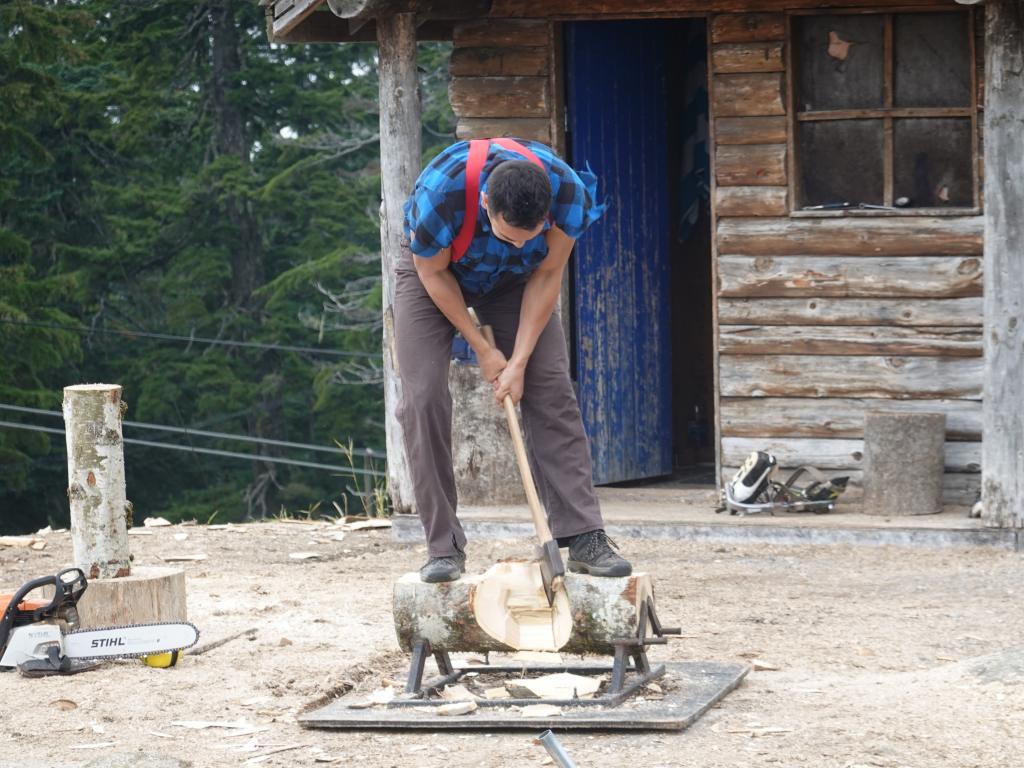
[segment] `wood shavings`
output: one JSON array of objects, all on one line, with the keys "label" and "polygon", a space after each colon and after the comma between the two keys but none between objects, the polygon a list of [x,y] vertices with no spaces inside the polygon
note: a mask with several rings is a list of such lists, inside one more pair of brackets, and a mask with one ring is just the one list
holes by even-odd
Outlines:
[{"label": "wood shavings", "polygon": [[556,706],[548,704],[537,704],[524,707],[520,710],[521,716],[525,718],[532,718],[553,717],[562,715],[562,710]]},{"label": "wood shavings", "polygon": [[27,548],[38,550],[45,548],[46,544],[45,540],[36,536],[0,536],[0,546]]},{"label": "wood shavings", "polygon": [[392,528],[392,524],[389,519],[379,518],[368,518],[358,520],[351,522],[341,523],[340,526],[347,531],[358,531],[362,530]]},{"label": "wood shavings", "polygon": [[302,748],[309,745],[300,743],[281,746],[269,750],[261,755],[252,757],[245,761],[245,765],[252,765],[264,762],[274,755],[283,752]]},{"label": "wood shavings", "polygon": [[220,728],[245,730],[252,729],[253,725],[244,719],[235,721],[212,721],[190,720],[180,720],[172,721],[170,725],[196,730],[201,730],[211,728]]}]

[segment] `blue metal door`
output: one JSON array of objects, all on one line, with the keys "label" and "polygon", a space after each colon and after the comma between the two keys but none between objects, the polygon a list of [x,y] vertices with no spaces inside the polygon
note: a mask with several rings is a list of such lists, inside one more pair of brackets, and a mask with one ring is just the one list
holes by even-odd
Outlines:
[{"label": "blue metal door", "polygon": [[574,292],[576,370],[582,414],[591,441],[595,483],[610,483],[668,474],[672,471],[671,371],[669,328],[669,246],[668,157],[663,35],[656,21],[586,22],[568,24],[566,75],[570,159],[575,168],[589,164],[599,177],[599,194],[611,204],[607,212],[578,242],[575,255]]}]

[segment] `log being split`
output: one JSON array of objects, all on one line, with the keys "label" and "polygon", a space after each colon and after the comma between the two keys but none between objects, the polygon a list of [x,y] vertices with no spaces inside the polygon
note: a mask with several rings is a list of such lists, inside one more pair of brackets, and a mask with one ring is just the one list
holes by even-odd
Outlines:
[{"label": "log being split", "polygon": [[404,651],[411,651],[419,638],[428,640],[434,650],[456,652],[558,651],[577,654],[610,654],[614,652],[613,640],[636,636],[641,605],[649,597],[653,597],[653,586],[650,576],[644,573],[618,578],[606,578],[570,573],[565,576],[565,589],[558,593],[554,606],[548,607],[538,566],[535,562],[502,562],[483,574],[469,575],[451,583],[423,583],[416,572],[407,574],[394,584],[393,613],[399,644]]}]

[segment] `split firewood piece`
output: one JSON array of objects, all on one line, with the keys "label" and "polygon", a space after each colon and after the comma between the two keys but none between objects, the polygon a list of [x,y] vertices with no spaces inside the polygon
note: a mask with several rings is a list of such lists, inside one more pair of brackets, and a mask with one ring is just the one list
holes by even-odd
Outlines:
[{"label": "split firewood piece", "polygon": [[449,704],[441,705],[435,708],[434,711],[437,715],[446,716],[455,716],[468,714],[476,710],[479,707],[475,701],[460,701]]},{"label": "split firewood piece", "polygon": [[379,705],[386,705],[395,699],[396,691],[392,686],[388,686],[376,690],[372,692],[364,699],[352,702],[347,705],[350,709],[364,709]]},{"label": "split firewood piece", "polygon": [[207,555],[202,553],[195,554],[180,554],[158,555],[158,556],[162,561],[167,563],[184,562],[195,562],[202,561],[207,559]]},{"label": "split firewood piece", "polygon": [[387,704],[394,700],[396,692],[394,688],[390,686],[373,691],[368,698],[371,703],[376,704]]},{"label": "split firewood piece", "polygon": [[441,692],[441,697],[446,700],[451,701],[475,701],[477,697],[472,694],[464,685],[447,685]]},{"label": "split firewood piece", "polygon": [[562,710],[557,706],[546,704],[537,704],[524,707],[520,710],[521,717],[528,718],[553,717],[562,715]]},{"label": "split firewood piece", "polygon": [[428,640],[434,649],[452,652],[561,651],[565,653],[610,654],[614,652],[614,640],[635,635],[641,606],[653,593],[651,577],[643,573],[621,578],[604,578],[572,573],[566,574],[565,589],[557,592],[555,606],[548,606],[538,566],[536,562],[504,562],[494,566],[486,574],[465,576],[457,581],[437,584],[421,582],[418,573],[406,574],[395,584],[393,606],[394,619],[400,647],[409,653],[420,639]]},{"label": "split firewood piece", "polygon": [[600,680],[595,677],[590,677],[566,673],[559,673],[542,676],[538,678],[517,680],[515,685],[527,689],[540,699],[567,699],[588,697],[596,693],[600,686]]}]

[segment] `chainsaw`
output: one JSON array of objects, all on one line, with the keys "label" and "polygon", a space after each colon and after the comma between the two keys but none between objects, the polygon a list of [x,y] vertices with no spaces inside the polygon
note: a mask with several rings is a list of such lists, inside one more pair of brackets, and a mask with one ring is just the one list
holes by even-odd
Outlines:
[{"label": "chainsaw", "polygon": [[[188,622],[152,623],[81,630],[77,605],[88,584],[83,570],[71,568],[50,576],[29,581],[10,596],[0,595],[0,671],[16,667],[23,675],[31,677],[72,674],[94,668],[106,660],[177,652],[195,645],[199,636],[197,628]],[[30,599],[30,593],[52,586],[54,593],[51,599]]]}]

